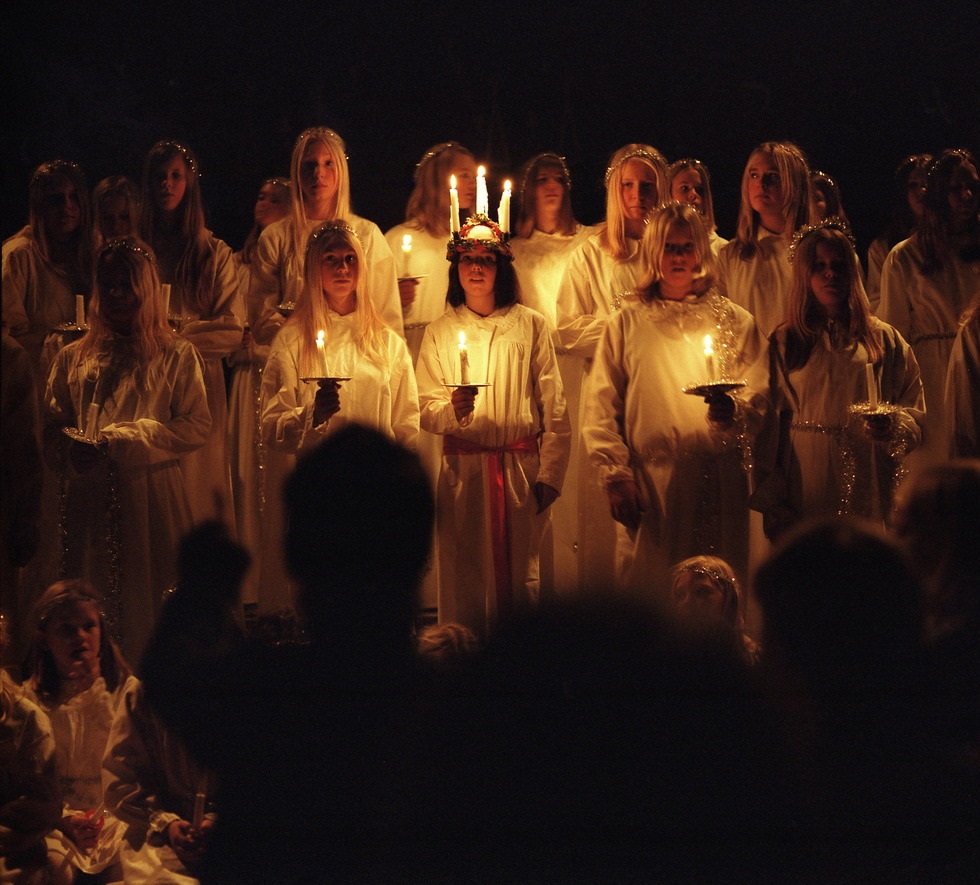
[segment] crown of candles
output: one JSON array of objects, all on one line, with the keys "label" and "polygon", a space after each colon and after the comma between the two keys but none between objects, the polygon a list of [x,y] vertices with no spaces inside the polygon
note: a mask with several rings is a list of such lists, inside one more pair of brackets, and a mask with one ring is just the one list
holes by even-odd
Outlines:
[{"label": "crown of candles", "polygon": [[455,175],[450,176],[450,229],[452,237],[448,245],[447,256],[449,260],[465,252],[476,251],[494,252],[509,257],[514,257],[509,244],[510,225],[511,182],[506,180],[498,208],[498,222],[494,223],[489,216],[489,200],[487,188],[485,166],[478,167],[475,211],[461,227],[459,215],[459,201]]}]

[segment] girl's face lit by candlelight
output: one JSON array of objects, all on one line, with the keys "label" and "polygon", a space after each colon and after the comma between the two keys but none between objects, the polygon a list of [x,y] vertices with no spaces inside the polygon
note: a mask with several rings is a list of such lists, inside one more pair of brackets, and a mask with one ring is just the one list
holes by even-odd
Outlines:
[{"label": "girl's face lit by candlelight", "polygon": [[254,209],[254,221],[263,228],[285,217],[288,211],[288,201],[282,189],[267,183],[260,188]]},{"label": "girl's face lit by candlelight", "polygon": [[836,316],[848,298],[850,289],[850,263],[840,246],[824,242],[820,242],[816,245],[810,279],[810,288],[817,301],[829,316]]},{"label": "girl's face lit by candlelight", "polygon": [[623,166],[620,189],[621,203],[624,216],[628,221],[643,221],[655,207],[658,195],[656,175],[649,165],[636,158],[630,158]]},{"label": "girl's face lit by candlelight", "polygon": [[467,298],[485,298],[493,295],[497,269],[495,256],[488,253],[475,252],[464,254],[459,261],[459,276],[461,285]]},{"label": "girl's face lit by candlelight", "polygon": [[696,572],[685,571],[677,576],[672,592],[674,603],[681,617],[700,623],[717,623],[725,621],[725,593],[710,576]]},{"label": "girl's face lit by candlelight", "polygon": [[557,212],[561,207],[564,198],[566,187],[564,175],[561,169],[557,167],[541,165],[536,172],[534,179],[535,207],[540,212]]},{"label": "girl's face lit by candlelight", "polygon": [[339,184],[338,172],[334,164],[333,153],[321,142],[315,141],[306,146],[300,165],[300,185],[307,212],[312,218],[326,219],[332,214]]},{"label": "girl's face lit by candlelight", "polygon": [[907,186],[907,198],[909,207],[916,219],[920,219],[923,212],[923,207],[927,181],[926,172],[922,169],[914,169],[909,176]]},{"label": "girl's face lit by candlelight", "polygon": [[41,646],[52,654],[58,674],[61,679],[70,679],[77,675],[79,667],[83,662],[96,663],[100,653],[101,631],[98,611],[92,604],[80,602],[62,611],[56,612],[45,625],[39,637]]},{"label": "girl's face lit by candlelight", "polygon": [[751,208],[763,217],[782,214],[783,198],[783,188],[780,173],[771,156],[764,153],[757,153],[750,156],[748,171],[748,195]]},{"label": "girl's face lit by candlelight", "polygon": [[157,208],[162,212],[167,213],[175,211],[181,204],[186,193],[187,185],[187,167],[183,156],[177,155],[165,161],[154,170],[153,183],[153,193]]},{"label": "girl's face lit by candlelight", "polygon": [[141,300],[133,287],[128,267],[121,261],[110,256],[100,263],[97,272],[97,280],[99,299],[99,314],[109,330],[118,335],[129,336],[132,332],[132,327],[141,305]]},{"label": "girl's face lit by candlelight", "polygon": [[59,242],[63,242],[78,230],[81,223],[81,208],[80,199],[74,184],[68,177],[59,175],[53,177],[45,191],[41,213],[45,232],[50,239]]},{"label": "girl's face lit by candlelight", "polygon": [[692,167],[681,171],[676,175],[671,183],[671,198],[675,200],[693,205],[699,212],[703,212],[704,186],[700,172]]},{"label": "girl's face lit by candlelight", "polygon": [[700,258],[690,226],[686,224],[675,224],[669,231],[666,238],[660,264],[661,277],[660,284],[660,292],[664,297],[676,300],[692,292],[695,276],[700,266]]},{"label": "girl's face lit by candlelight", "polygon": [[948,200],[950,208],[950,217],[951,227],[954,232],[965,229],[976,216],[980,205],[980,184],[976,168],[971,164],[965,163],[953,171],[949,181],[948,190]]},{"label": "girl's face lit by candlelight", "polygon": [[451,174],[455,175],[459,201],[461,208],[473,210],[476,200],[476,183],[477,167],[474,159],[464,154],[459,154],[456,159],[451,169]]},{"label": "girl's face lit by candlelight", "polygon": [[110,194],[103,199],[99,207],[99,222],[103,237],[107,240],[136,235],[135,220],[131,216],[129,201],[122,194]]},{"label": "girl's face lit by candlelight", "polygon": [[321,258],[321,284],[323,292],[330,306],[334,308],[347,302],[355,291],[359,274],[357,254],[350,246],[341,240],[336,240],[326,245]]}]

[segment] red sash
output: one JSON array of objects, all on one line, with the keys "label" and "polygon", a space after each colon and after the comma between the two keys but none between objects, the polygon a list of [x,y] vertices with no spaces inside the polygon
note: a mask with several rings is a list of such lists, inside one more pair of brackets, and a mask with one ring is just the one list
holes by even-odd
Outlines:
[{"label": "red sash", "polygon": [[512,613],[513,605],[513,591],[508,518],[505,504],[503,458],[504,453],[538,452],[538,436],[533,435],[508,443],[500,447],[490,447],[451,435],[444,435],[443,440],[443,453],[450,455],[488,454],[491,533],[498,617],[505,617]]}]

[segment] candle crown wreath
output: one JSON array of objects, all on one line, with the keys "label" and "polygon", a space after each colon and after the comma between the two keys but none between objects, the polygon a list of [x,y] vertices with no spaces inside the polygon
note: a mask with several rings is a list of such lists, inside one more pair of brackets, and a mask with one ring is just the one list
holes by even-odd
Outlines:
[{"label": "candle crown wreath", "polygon": [[788,259],[790,263],[794,261],[799,245],[806,237],[815,232],[824,229],[837,230],[845,235],[853,247],[856,247],[856,241],[849,225],[846,221],[838,216],[831,216],[815,224],[804,225],[795,232],[788,250]]},{"label": "candle crown wreath", "polygon": [[485,214],[477,214],[469,217],[458,232],[454,232],[447,246],[447,260],[452,261],[457,260],[464,254],[473,252],[492,253],[513,259],[513,253],[509,241],[509,235],[503,232],[498,224],[494,222]]}]

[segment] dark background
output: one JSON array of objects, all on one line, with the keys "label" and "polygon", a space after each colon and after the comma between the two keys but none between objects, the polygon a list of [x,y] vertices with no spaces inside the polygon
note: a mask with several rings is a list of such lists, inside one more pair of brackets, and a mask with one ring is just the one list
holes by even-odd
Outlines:
[{"label": "dark background", "polygon": [[61,157],[81,163],[92,185],[109,173],[139,178],[143,155],[161,137],[185,141],[199,155],[211,229],[238,249],[250,225],[254,197],[262,178],[287,172],[295,136],[308,125],[329,125],[346,138],[355,210],[386,228],[402,220],[414,163],[431,144],[451,138],[463,142],[489,167],[491,206],[495,206],[504,177],[514,177],[524,159],[542,150],[558,150],[570,159],[576,215],[591,224],[603,215],[602,175],[610,152],[629,140],[652,143],[670,159],[695,155],[711,168],[721,235],[734,233],[740,172],[752,147],[763,139],[795,140],[814,166],[836,177],[863,250],[887,217],[891,171],[904,154],[980,144],[980,2],[955,2],[942,7],[900,0],[875,6],[850,0],[748,4],[611,2],[586,8],[547,3],[396,4],[315,2],[249,3],[21,2],[3,30],[3,237],[25,223],[27,183],[32,170],[43,161]]}]

